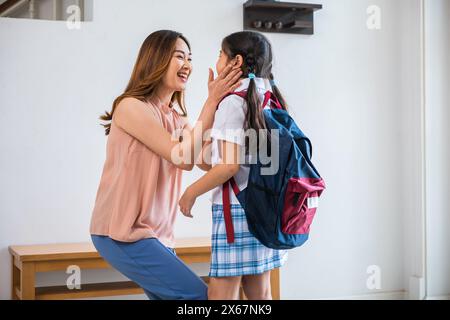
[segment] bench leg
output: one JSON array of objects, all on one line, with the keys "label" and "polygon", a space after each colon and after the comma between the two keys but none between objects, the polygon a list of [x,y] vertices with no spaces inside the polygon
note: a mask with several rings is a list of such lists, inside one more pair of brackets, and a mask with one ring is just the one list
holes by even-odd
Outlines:
[{"label": "bench leg", "polygon": [[35,266],[33,262],[23,262],[22,264],[22,268],[20,276],[20,283],[21,299],[24,300],[35,300]]},{"label": "bench leg", "polygon": [[271,287],[272,299],[275,300],[280,300],[280,272],[279,268],[278,268],[271,270]]},{"label": "bench leg", "polygon": [[12,257],[12,275],[11,280],[12,278],[11,287],[11,299],[14,300],[18,300],[19,298],[16,292],[16,288],[19,288],[20,290],[20,271],[14,262],[14,257]]}]

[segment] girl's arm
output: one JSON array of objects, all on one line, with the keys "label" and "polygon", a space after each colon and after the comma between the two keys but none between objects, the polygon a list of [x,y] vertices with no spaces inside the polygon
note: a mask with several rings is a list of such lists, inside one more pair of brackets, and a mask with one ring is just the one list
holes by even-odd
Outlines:
[{"label": "girl's arm", "polygon": [[210,129],[212,125],[216,108],[223,96],[230,92],[235,90],[240,84],[239,79],[242,73],[240,69],[232,69],[232,65],[228,65],[222,73],[214,80],[213,74],[211,69],[208,86],[209,96],[203,107],[200,115],[194,127],[185,136],[182,142],[173,138],[166,129],[162,127],[146,104],[134,98],[125,98],[119,104],[114,114],[114,119],[115,123],[129,134],[145,144],[149,149],[181,169],[186,170],[192,170],[195,161],[201,148],[204,131]]},{"label": "girl's arm", "polygon": [[239,152],[241,148],[238,144],[231,143],[226,141],[219,141],[219,147],[223,156],[221,161],[205,174],[204,176],[187,188],[185,192],[179,201],[180,209],[185,216],[192,217],[191,213],[191,209],[194,204],[197,197],[223,184],[236,174],[240,170],[239,157]]}]

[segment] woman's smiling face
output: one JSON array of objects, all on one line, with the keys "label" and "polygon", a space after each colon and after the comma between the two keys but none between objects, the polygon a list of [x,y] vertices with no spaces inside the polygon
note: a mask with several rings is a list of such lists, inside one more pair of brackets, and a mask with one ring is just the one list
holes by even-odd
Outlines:
[{"label": "woman's smiling face", "polygon": [[171,90],[176,91],[184,91],[186,87],[186,84],[192,71],[192,63],[191,53],[189,48],[185,41],[178,37],[175,47],[169,66],[166,73],[163,78],[163,82],[165,87]]}]

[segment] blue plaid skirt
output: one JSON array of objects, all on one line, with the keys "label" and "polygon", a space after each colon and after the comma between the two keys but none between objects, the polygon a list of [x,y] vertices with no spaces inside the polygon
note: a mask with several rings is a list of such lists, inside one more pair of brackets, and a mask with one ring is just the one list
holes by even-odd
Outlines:
[{"label": "blue plaid skirt", "polygon": [[286,250],[277,250],[266,247],[262,244],[249,232],[245,212],[240,204],[231,204],[231,213],[233,221],[235,240],[232,244],[227,243],[226,231],[222,204],[212,204],[212,216],[213,220],[212,227],[212,251],[209,277],[222,277],[260,274],[265,272],[282,266],[287,259],[288,255]]}]

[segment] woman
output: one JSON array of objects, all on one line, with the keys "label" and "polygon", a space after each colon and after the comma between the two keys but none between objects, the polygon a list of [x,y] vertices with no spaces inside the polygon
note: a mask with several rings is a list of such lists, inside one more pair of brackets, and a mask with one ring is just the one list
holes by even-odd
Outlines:
[{"label": "woman", "polygon": [[[225,95],[239,87],[241,72],[229,66],[215,79],[210,68],[208,88],[209,94],[194,129],[187,124],[183,93],[192,70],[190,45],[186,38],[177,32],[163,30],[152,33],[144,42],[140,50],[132,75],[125,92],[114,101],[111,112],[107,112],[100,118],[107,122],[104,126],[108,136],[106,158],[93,212],[90,229],[93,243],[102,257],[116,269],[143,288],[149,299],[207,299],[207,286],[175,255],[173,230],[177,211],[177,203],[181,195],[181,184],[182,170],[192,170],[196,158],[201,149],[203,133],[211,128],[217,105]],[[175,109],[175,105],[181,109],[181,116]]]}]

